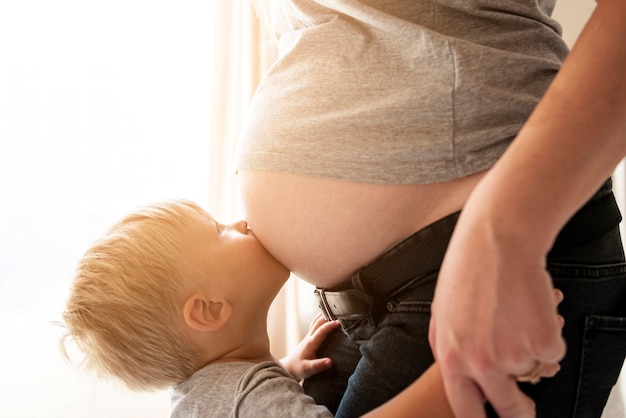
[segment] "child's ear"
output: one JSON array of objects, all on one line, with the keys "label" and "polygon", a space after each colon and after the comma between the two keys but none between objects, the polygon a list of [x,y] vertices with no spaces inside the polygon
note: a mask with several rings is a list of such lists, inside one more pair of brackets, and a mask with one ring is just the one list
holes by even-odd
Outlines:
[{"label": "child's ear", "polygon": [[232,306],[227,302],[219,298],[211,298],[204,293],[197,292],[188,298],[183,307],[183,313],[185,322],[190,328],[201,331],[215,331],[222,327],[230,318],[232,311]]}]

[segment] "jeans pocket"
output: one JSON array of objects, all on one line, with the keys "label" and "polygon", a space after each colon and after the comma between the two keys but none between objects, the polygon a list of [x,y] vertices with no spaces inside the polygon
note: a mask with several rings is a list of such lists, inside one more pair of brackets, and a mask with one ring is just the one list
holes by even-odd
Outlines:
[{"label": "jeans pocket", "polygon": [[611,390],[618,378],[626,353],[626,318],[595,315],[590,315],[585,318],[585,324],[577,402],[575,407],[574,418],[600,417]]},{"label": "jeans pocket", "polygon": [[350,341],[357,343],[370,339],[372,335],[376,332],[376,325],[373,318],[370,316],[365,316],[360,319],[339,319],[343,331]]}]

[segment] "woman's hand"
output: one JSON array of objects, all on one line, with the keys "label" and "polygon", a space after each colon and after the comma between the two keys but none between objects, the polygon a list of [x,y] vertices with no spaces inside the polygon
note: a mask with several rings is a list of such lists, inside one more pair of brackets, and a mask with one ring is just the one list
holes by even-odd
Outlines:
[{"label": "woman's hand", "polygon": [[[485,417],[484,402],[487,398],[501,417],[534,417],[534,403],[518,389],[516,376],[527,375],[538,363],[556,365],[565,353],[565,345],[561,335],[562,320],[556,312],[556,306],[563,296],[554,297],[551,279],[545,267],[545,259],[540,251],[536,251],[532,241],[512,242],[502,239],[496,230],[491,229],[488,222],[459,223],[448,249],[440,275],[432,308],[433,314],[430,331],[430,341],[437,360],[440,364],[448,398],[454,411],[468,417]],[[553,367],[545,370],[545,377],[556,371]]]},{"label": "woman's hand", "polygon": [[[451,257],[442,270],[433,307],[433,318],[439,322],[431,323],[431,343],[437,359],[440,363],[448,397],[454,410],[470,417],[485,417],[484,402],[486,397],[501,417],[534,417],[534,403],[518,389],[516,376],[536,373],[540,377],[549,377],[558,371],[558,362],[565,354],[565,345],[561,335],[563,320],[556,311],[556,307],[563,297],[561,292],[553,290],[551,281],[541,258],[524,257],[518,245],[510,245],[479,238],[479,231],[474,230],[467,234],[462,229],[455,244],[459,245],[467,239],[468,245],[452,246],[447,256]],[[545,365],[537,371],[536,364]]]}]

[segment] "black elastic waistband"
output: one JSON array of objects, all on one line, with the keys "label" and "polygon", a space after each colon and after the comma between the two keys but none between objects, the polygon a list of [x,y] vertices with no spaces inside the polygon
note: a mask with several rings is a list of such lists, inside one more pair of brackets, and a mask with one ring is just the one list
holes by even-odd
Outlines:
[{"label": "black elastic waistband", "polygon": [[579,210],[570,220],[561,231],[557,237],[551,251],[558,251],[577,247],[581,245],[592,241],[606,234],[621,222],[622,218],[617,202],[613,193],[609,193],[597,199],[593,199]]},{"label": "black elastic waistband", "polygon": [[[320,301],[320,306],[329,318],[337,317],[326,303],[326,295],[331,296],[341,303],[344,298],[340,293],[355,291],[375,300],[385,298],[417,278],[437,271],[440,267],[460,212],[457,212],[423,228],[381,255],[373,261],[356,272],[342,284],[331,289],[315,289]],[[610,192],[598,198],[594,198],[575,214],[562,230],[556,240],[552,251],[573,248],[601,237],[619,224],[622,218],[614,194]],[[347,307],[338,306],[336,310],[344,312]]]}]

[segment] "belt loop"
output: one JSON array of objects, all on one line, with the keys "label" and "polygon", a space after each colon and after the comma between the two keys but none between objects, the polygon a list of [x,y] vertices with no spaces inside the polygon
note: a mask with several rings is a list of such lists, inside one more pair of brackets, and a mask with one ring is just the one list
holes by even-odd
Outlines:
[{"label": "belt loop", "polygon": [[316,288],[315,291],[319,299],[319,307],[327,321],[333,321],[337,319],[332,312],[326,298],[324,289]]},{"label": "belt loop", "polygon": [[364,269],[360,269],[360,270],[353,274],[350,279],[353,287],[362,293],[370,295],[370,293],[364,286],[364,281],[366,281],[365,277],[362,278],[363,270]]}]

